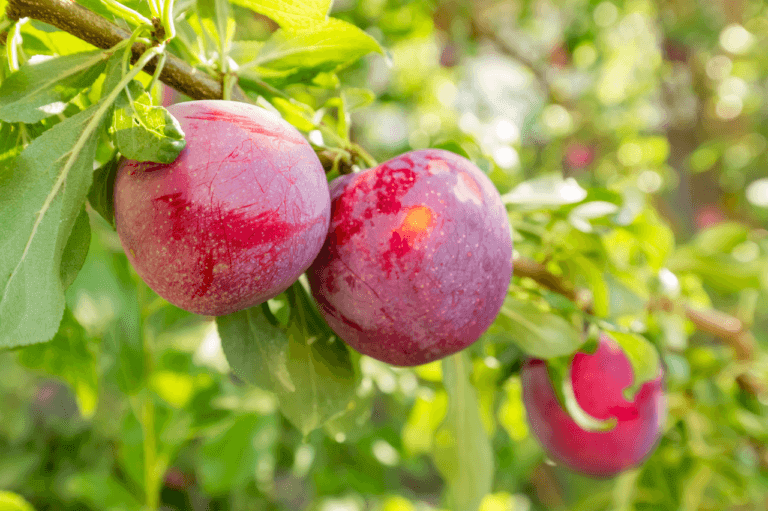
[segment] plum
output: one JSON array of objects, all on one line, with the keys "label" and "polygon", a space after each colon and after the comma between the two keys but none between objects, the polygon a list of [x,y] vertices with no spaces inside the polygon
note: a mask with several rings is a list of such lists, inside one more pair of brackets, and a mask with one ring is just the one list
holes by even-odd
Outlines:
[{"label": "plum", "polygon": [[597,478],[606,478],[639,464],[653,451],[661,433],[666,403],[662,386],[662,373],[661,368],[657,378],[642,385],[632,402],[626,400],[622,392],[633,383],[633,374],[629,360],[616,342],[606,335],[602,335],[594,354],[576,353],[571,364],[571,381],[576,401],[587,414],[599,420],[616,419],[616,426],[607,431],[590,431],[582,429],[560,405],[549,377],[546,362],[536,359],[526,361],[521,372],[524,404],[532,431],[552,458],[573,470]]},{"label": "plum", "polygon": [[326,321],[341,339],[361,353],[393,365],[410,366],[431,362],[463,349],[476,341],[496,317],[507,292],[512,272],[512,241],[508,217],[498,192],[486,175],[466,158],[444,150],[428,149],[406,153],[364,172],[342,176],[331,182],[331,223],[327,240],[308,273],[313,294]]},{"label": "plum", "polygon": [[173,163],[165,164],[125,160],[119,165],[114,188],[115,221],[120,240],[130,262],[148,286],[171,303],[185,310],[204,315],[224,315],[262,303],[285,290],[307,269],[321,248],[327,232],[330,215],[330,195],[323,168],[313,149],[296,129],[276,115],[253,105],[230,101],[206,100],[175,104],[167,108],[177,118],[185,133],[187,144]]}]

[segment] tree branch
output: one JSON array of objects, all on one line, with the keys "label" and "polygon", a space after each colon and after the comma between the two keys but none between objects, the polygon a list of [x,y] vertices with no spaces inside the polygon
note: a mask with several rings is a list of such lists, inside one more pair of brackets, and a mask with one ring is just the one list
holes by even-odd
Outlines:
[{"label": "tree branch", "polygon": [[[70,0],[9,0],[6,9],[9,19],[13,20],[28,17],[50,24],[79,38],[101,49],[108,49],[131,36],[127,32],[97,14]],[[181,59],[169,54],[160,76],[161,81],[192,98],[199,99],[220,99],[222,95],[222,85],[220,81],[192,67]],[[143,43],[135,43],[131,49],[134,63],[148,48]],[[242,89],[236,88],[233,92],[233,99],[240,101],[248,101]],[[149,62],[144,71],[151,75],[155,70],[157,58]]]}]

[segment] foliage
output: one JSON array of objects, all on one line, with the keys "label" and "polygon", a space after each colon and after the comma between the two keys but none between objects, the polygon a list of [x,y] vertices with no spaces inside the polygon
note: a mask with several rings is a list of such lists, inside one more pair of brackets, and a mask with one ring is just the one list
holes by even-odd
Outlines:
[{"label": "foliage", "polygon": [[[130,38],[101,50],[78,24],[56,28],[57,8],[39,8],[22,0],[0,0],[0,120],[0,489],[0,509],[218,509],[363,511],[558,509],[713,510],[760,509],[768,496],[768,189],[768,125],[763,120],[768,89],[767,7],[755,0],[724,4],[606,0],[492,2],[308,0],[80,1],[85,8],[133,31]],[[491,177],[507,204],[516,251],[515,271],[502,312],[480,340],[462,353],[440,362],[407,369],[388,366],[348,349],[324,323],[302,279],[267,304],[212,320],[176,309],[148,289],[129,266],[115,232],[111,189],[119,156],[171,162],[184,147],[183,132],[163,104],[168,82],[196,100],[203,94],[202,77],[210,77],[222,97],[250,101],[278,113],[305,134],[322,159],[329,180],[413,149],[440,147],[468,156]],[[610,481],[593,481],[549,463],[527,427],[518,372],[526,355],[550,360],[553,374],[561,373],[576,350],[591,350],[600,331],[610,332],[629,357],[636,378],[627,396],[665,368],[668,414],[661,443],[645,464]],[[193,68],[191,83],[180,78],[180,62]]]}]

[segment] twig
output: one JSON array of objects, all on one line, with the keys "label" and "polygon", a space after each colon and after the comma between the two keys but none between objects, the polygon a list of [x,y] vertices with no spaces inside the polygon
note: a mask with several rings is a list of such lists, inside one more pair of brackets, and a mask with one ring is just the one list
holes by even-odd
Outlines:
[{"label": "twig", "polygon": [[[27,17],[45,22],[71,34],[101,49],[108,49],[131,35],[127,32],[95,13],[70,0],[9,0],[6,9],[9,19],[16,20]],[[220,99],[222,95],[222,87],[220,81],[192,67],[182,60],[169,54],[159,78],[164,83],[192,98],[199,99]],[[133,63],[146,51],[147,46],[142,43],[135,43],[132,47]],[[237,88],[233,92],[233,99],[240,101],[248,101],[241,89]],[[145,67],[144,71],[152,75],[158,62],[157,57]]]},{"label": "twig", "polygon": [[[683,304],[683,308],[686,318],[691,321],[699,331],[715,336],[733,348],[736,358],[740,360],[748,360],[753,357],[755,348],[755,340],[753,335],[738,318],[717,310],[710,309],[704,310],[695,308],[687,304]],[[541,264],[535,261],[524,258],[514,259],[514,274],[520,277],[526,277],[530,278],[542,286],[575,302],[581,296],[567,280],[550,272]],[[761,395],[767,391],[764,384],[748,373],[743,373],[736,378],[737,384],[746,392],[753,395]],[[674,311],[674,303],[667,298],[654,300],[648,304],[648,310],[658,309],[670,312]],[[582,308],[587,308],[591,304],[585,303]]]}]

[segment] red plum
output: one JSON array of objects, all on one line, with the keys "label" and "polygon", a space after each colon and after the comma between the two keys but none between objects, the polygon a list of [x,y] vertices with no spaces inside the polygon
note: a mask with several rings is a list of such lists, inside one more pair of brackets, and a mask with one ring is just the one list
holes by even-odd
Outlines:
[{"label": "red plum", "polygon": [[331,222],[328,237],[323,248],[308,273],[313,294],[325,319],[340,338],[361,353],[396,366],[412,366],[431,362],[463,349],[476,341],[496,317],[507,292],[512,272],[512,241],[508,217],[498,192],[486,175],[466,158],[444,150],[428,149],[406,153],[364,172],[342,176],[331,183]]},{"label": "red plum", "polygon": [[276,115],[253,105],[228,101],[207,100],[175,104],[167,108],[177,118],[185,133],[187,144],[173,163],[163,164],[125,160],[119,165],[114,188],[115,220],[120,240],[130,262],[148,286],[168,301],[185,310],[204,315],[224,315],[262,303],[285,290],[307,269],[321,248],[328,229],[330,210],[329,191],[323,168],[313,149],[296,129]]},{"label": "red plum", "polygon": [[633,373],[629,360],[616,342],[603,334],[594,354],[577,353],[572,360],[571,381],[576,401],[587,414],[599,420],[617,419],[615,427],[607,431],[590,431],[582,429],[561,406],[557,399],[544,361],[535,359],[526,362],[521,372],[524,404],[532,430],[550,456],[570,469],[597,478],[606,478],[639,464],[653,451],[660,436],[666,408],[666,403],[662,386],[662,371],[654,381],[645,382],[631,402],[625,399],[623,391],[633,383]]}]

